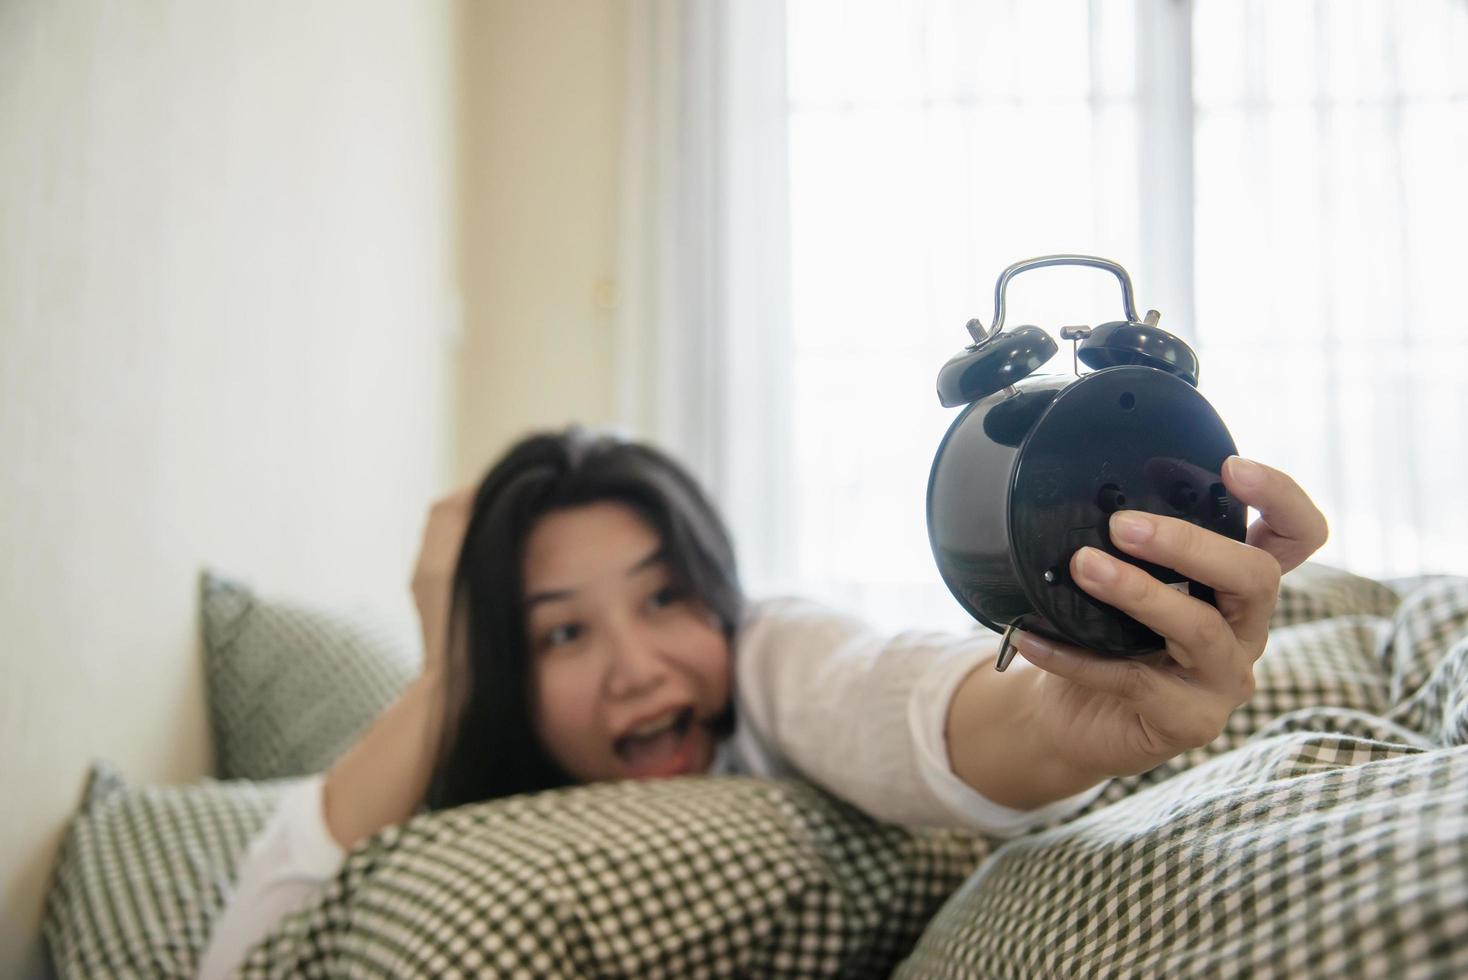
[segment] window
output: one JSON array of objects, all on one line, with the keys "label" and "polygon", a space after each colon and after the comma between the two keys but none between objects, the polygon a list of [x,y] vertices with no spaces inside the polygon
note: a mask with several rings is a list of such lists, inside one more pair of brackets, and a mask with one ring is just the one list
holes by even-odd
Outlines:
[{"label": "window", "polygon": [[[787,565],[798,587],[855,606],[891,625],[962,625],[968,621],[943,588],[927,546],[923,498],[933,451],[957,410],[941,409],[932,390],[939,365],[966,342],[965,319],[991,317],[993,280],[1007,264],[1039,253],[1085,252],[1117,259],[1131,271],[1140,307],[1161,309],[1164,326],[1192,341],[1203,363],[1202,389],[1229,425],[1242,452],[1291,471],[1332,520],[1333,536],[1321,559],[1378,576],[1464,568],[1468,525],[1455,506],[1468,477],[1468,384],[1462,383],[1464,301],[1452,291],[1468,220],[1462,149],[1468,146],[1468,4],[1138,0],[1009,3],[788,0],[787,7],[791,484]],[[1028,272],[1010,288],[1011,323],[1095,323],[1121,312],[1115,280],[1101,272],[1071,269]]]}]

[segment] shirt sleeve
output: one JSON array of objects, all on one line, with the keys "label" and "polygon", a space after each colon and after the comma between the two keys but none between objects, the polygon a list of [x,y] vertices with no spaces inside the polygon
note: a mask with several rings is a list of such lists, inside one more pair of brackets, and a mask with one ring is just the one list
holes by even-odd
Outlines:
[{"label": "shirt sleeve", "polygon": [[1065,817],[1094,800],[1105,784],[1034,810],[1019,810],[996,803],[966,784],[952,770],[944,737],[948,708],[957,687],[971,671],[993,660],[994,639],[981,634],[949,635],[927,632],[883,633],[856,619],[803,600],[783,599],[756,604],[739,636],[736,651],[736,701],[740,719],[735,748],[753,773],[772,776],[800,774],[879,819],[911,826],[961,827],[1007,837]]},{"label": "shirt sleeve", "polygon": [[323,804],[324,774],[291,783],[283,792],[275,813],[249,846],[241,864],[235,888],[214,926],[197,975],[202,980],[220,980],[233,974],[253,946],[266,936],[285,916],[299,908],[339,871],[345,855],[326,827]]}]

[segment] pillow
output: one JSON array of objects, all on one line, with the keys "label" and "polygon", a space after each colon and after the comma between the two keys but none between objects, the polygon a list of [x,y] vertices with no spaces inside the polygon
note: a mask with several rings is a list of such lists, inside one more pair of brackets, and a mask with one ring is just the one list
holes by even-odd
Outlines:
[{"label": "pillow", "polygon": [[206,571],[201,578],[201,606],[210,715],[216,754],[216,775],[224,779],[270,779],[311,774],[327,769],[387,705],[397,697],[420,670],[421,648],[411,621],[370,610],[338,610],[258,596],[248,586]]},{"label": "pillow", "polygon": [[226,885],[247,844],[273,810],[281,783],[213,782],[181,787],[151,787],[130,791],[108,763],[94,763],[82,804],[68,828],[55,865],[46,904],[43,930],[58,977],[193,977],[211,923],[222,907]]},{"label": "pillow", "polygon": [[[416,976],[491,975],[639,977],[705,975],[883,977],[910,950],[929,918],[989,850],[985,839],[955,832],[911,831],[884,825],[807,785],[740,778],[693,777],[644,783],[607,783],[432,812],[385,831],[351,852],[339,876],[255,948],[243,975]],[[97,765],[84,804],[66,833],[48,899],[45,932],[61,980],[106,976],[192,977],[238,860],[275,805],[282,784],[243,781],[127,790],[105,764]]]},{"label": "pillow", "polygon": [[885,977],[913,944],[933,913],[989,850],[985,839],[956,832],[912,831],[879,823],[807,784],[736,777],[693,777],[645,782],[606,783],[476,804],[422,816],[384,832],[351,853],[336,879],[252,950],[239,976],[475,977],[479,976],[640,978],[725,977]]},{"label": "pillow", "polygon": [[1399,593],[1387,584],[1315,562],[1306,562],[1284,575],[1281,581],[1279,599],[1271,620],[1271,629],[1336,617],[1354,615],[1388,617],[1394,613],[1400,601]]},{"label": "pillow", "polygon": [[1468,577],[1435,576],[1421,580],[1417,588],[1405,597],[1390,634],[1382,648],[1382,658],[1391,677],[1391,697],[1393,702],[1402,706],[1428,683],[1434,673],[1442,670],[1454,647],[1468,640]]}]

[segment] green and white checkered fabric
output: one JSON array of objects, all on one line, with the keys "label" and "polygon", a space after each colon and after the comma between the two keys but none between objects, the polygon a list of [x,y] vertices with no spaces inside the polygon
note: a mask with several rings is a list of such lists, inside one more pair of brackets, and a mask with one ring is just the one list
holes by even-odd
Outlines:
[{"label": "green and white checkered fabric", "polygon": [[329,767],[418,673],[421,656],[411,620],[365,610],[339,610],[261,597],[244,584],[206,573],[201,578],[201,610],[205,642],[207,687],[216,753],[216,775],[223,779],[272,779],[313,774]]},{"label": "green and white checkered fabric", "polygon": [[1387,621],[1357,614],[1277,629],[1258,669],[1260,696],[1239,711],[1217,744],[1137,779],[1116,781],[1088,816],[1002,846],[940,912],[897,975],[901,977],[1447,977],[1468,975],[1468,579],[1440,579],[1422,586]]},{"label": "green and white checkered fabric", "polygon": [[[932,914],[987,853],[987,842],[964,834],[908,831],[878,823],[806,785],[742,779],[688,779],[644,784],[607,784],[471,806],[422,817],[385,833],[352,853],[342,873],[306,911],[285,922],[255,954],[245,976],[582,976],[882,976],[907,953]],[[243,781],[127,791],[108,766],[97,766],[87,801],[68,829],[48,900],[45,933],[58,977],[192,978],[238,861],[275,806],[280,784]]]},{"label": "green and white checkered fabric", "polygon": [[1399,605],[1401,592],[1386,584],[1324,565],[1307,562],[1282,577],[1278,601],[1271,620],[1271,627],[1275,628],[1345,616],[1391,617]]},{"label": "green and white checkered fabric", "polygon": [[[1336,576],[1325,598],[1292,599],[1257,670],[1260,691],[1215,744],[1138,778],[1114,781],[1083,817],[990,851],[989,841],[957,834],[915,833],[876,823],[809,786],[744,779],[691,779],[585,787],[423,815],[362,845],[320,895],[253,950],[243,976],[883,976],[904,958],[902,976],[1447,976],[1468,973],[1468,805],[1468,579],[1428,580],[1402,602]],[[61,977],[190,977],[239,855],[273,806],[276,787],[245,782],[119,792],[104,770],[65,839],[48,904],[46,935]],[[942,904],[978,864],[979,870],[947,905]]]},{"label": "green and white checkered fabric", "polygon": [[1430,751],[1349,737],[1305,733],[1261,741],[1065,827],[1008,844],[998,851],[936,917],[898,977],[1461,977],[1468,969],[1468,754],[1461,749]]},{"label": "green and white checkered fabric", "polygon": [[910,948],[937,907],[969,874],[989,847],[982,839],[951,832],[913,832],[881,824],[805,784],[737,778],[694,779],[584,787],[464,807],[415,819],[356,850],[319,900],[294,916],[253,952],[240,976],[503,977],[884,977]]},{"label": "green and white checkered fabric", "polygon": [[61,978],[192,978],[211,925],[223,905],[228,882],[250,839],[260,830],[276,805],[278,783],[233,782],[128,790],[110,765],[95,764],[81,808],[70,824],[60,852],[47,899],[44,932],[56,972]]},{"label": "green and white checkered fabric", "polygon": [[1389,676],[1389,696],[1394,706],[1388,717],[1442,745],[1468,745],[1468,578],[1440,578],[1422,586],[1404,601],[1382,650],[1383,665]]}]

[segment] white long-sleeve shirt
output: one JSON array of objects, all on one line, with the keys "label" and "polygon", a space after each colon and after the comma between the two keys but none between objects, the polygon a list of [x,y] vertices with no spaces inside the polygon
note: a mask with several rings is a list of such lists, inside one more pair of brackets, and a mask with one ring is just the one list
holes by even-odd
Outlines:
[{"label": "white long-sleeve shirt", "polygon": [[[879,819],[904,825],[960,827],[1006,837],[1071,814],[1095,798],[1102,786],[1034,810],[1020,811],[992,802],[953,774],[946,746],[945,727],[949,704],[962,679],[994,657],[994,638],[990,634],[882,633],[857,619],[804,600],[780,599],[755,604],[737,638],[734,658],[735,734],[720,747],[714,773],[803,777]],[[227,977],[279,920],[302,904],[341,867],[345,855],[326,827],[322,802],[324,775],[300,780],[285,791],[275,814],[246,851],[233,895],[214,928],[199,971],[202,980]]]}]

